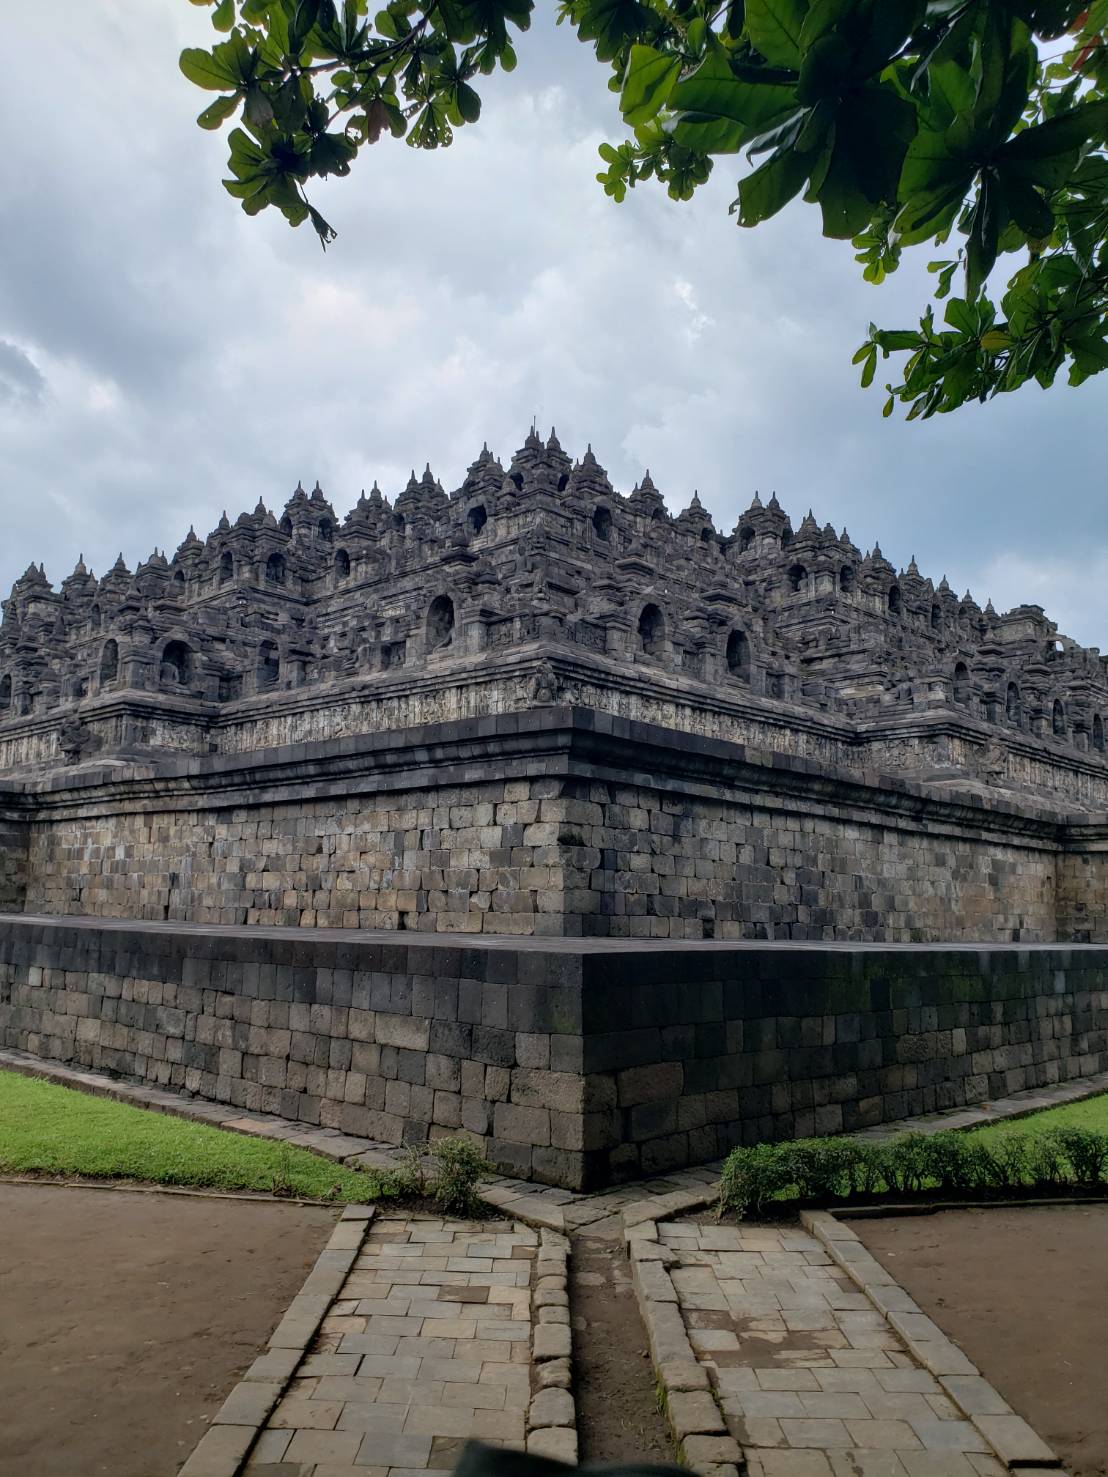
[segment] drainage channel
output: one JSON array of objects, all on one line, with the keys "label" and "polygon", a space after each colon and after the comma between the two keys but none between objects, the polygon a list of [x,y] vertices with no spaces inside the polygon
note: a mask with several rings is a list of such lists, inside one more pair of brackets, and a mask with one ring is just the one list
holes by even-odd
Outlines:
[{"label": "drainage channel", "polygon": [[604,1237],[579,1233],[571,1237],[569,1294],[573,1337],[573,1369],[581,1462],[674,1462],[674,1452],[667,1423],[659,1408],[647,1339],[634,1292],[623,1236]]}]

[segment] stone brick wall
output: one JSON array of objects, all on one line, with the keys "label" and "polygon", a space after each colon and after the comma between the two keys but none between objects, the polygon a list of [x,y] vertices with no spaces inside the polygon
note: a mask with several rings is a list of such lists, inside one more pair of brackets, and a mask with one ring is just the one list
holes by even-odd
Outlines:
[{"label": "stone brick wall", "polygon": [[712,1159],[737,1142],[839,1132],[1108,1069],[1108,951],[1103,948],[658,944],[474,940],[470,947],[392,936],[146,925],[7,917],[0,919],[0,1044],[395,1144],[465,1130],[509,1173],[578,1188]]},{"label": "stone brick wall", "polygon": [[603,1153],[604,1172],[618,1178],[710,1160],[737,1143],[840,1133],[946,1108],[974,1104],[1024,1089],[1097,1073],[1108,1067],[1108,951],[1103,948],[1023,948],[748,946],[728,950],[703,946],[585,957],[582,989],[587,1149]]},{"label": "stone brick wall", "polygon": [[25,820],[15,817],[6,816],[0,810],[0,911],[21,911],[25,905],[27,884],[29,828]]},{"label": "stone brick wall", "polygon": [[579,962],[559,955],[491,948],[464,949],[371,940],[333,941],[323,934],[267,935],[251,930],[132,928],[7,918],[0,921],[0,1044],[65,1061],[393,1144],[464,1130],[483,1141],[505,1169],[551,1183],[580,1184],[584,1178],[582,1052]]},{"label": "stone brick wall", "polygon": [[1059,855],[1057,866],[1057,892],[1058,936],[1078,942],[1108,942],[1108,825],[1089,825],[1074,844]]},{"label": "stone brick wall", "polygon": [[27,906],[30,911],[149,919],[508,935],[895,941],[1050,941],[1058,936],[1056,864],[1067,843],[1064,819],[1029,807],[984,806],[977,795],[930,797],[903,779],[857,776],[794,757],[765,754],[713,739],[685,737],[678,747],[667,730],[577,709],[552,709],[311,745],[294,745],[253,756],[189,761],[154,776],[89,775],[33,793]]}]

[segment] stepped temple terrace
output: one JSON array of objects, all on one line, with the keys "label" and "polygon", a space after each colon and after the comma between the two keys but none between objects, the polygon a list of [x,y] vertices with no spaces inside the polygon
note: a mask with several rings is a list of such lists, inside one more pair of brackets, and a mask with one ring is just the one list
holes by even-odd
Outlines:
[{"label": "stepped temple terrace", "polygon": [[649,476],[620,495],[589,448],[577,461],[533,431],[506,468],[485,448],[450,494],[428,469],[390,500],[376,486],[340,518],[318,485],[272,510],[259,505],[129,569],[122,557],[98,579],[81,563],[57,588],[32,564],[5,601],[0,647],[0,1044],[389,1144],[467,1130],[512,1174],[576,1188],[709,1160],[739,1141],[848,1130],[1108,1069],[1108,674],[1099,650],[1080,647],[1031,604],[1001,614],[807,516],[795,526],[775,499],[757,497],[726,533],[696,497],[674,517]]}]

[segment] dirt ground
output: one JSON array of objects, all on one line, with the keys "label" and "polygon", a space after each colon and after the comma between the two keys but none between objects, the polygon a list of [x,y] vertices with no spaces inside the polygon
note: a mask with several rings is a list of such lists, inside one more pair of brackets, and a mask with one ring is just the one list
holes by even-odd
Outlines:
[{"label": "dirt ground", "polygon": [[331,1209],[62,1186],[0,1184],[0,1477],[94,1477],[173,1477],[233,1384],[258,1353],[306,1276],[336,1220]]},{"label": "dirt ground", "polygon": [[581,1460],[591,1462],[627,1462],[672,1463],[675,1459],[666,1422],[658,1407],[646,1336],[631,1281],[623,1240],[605,1240],[581,1235],[574,1238],[569,1287],[573,1331],[574,1378]]},{"label": "dirt ground", "polygon": [[1104,1477],[1108,1470],[1108,1365],[1104,1357],[1105,1330],[1108,1326],[1108,1204],[1057,1207],[1020,1207],[938,1212],[930,1215],[851,1220],[851,1227],[934,1321],[958,1344],[1005,1399],[1051,1445],[1073,1477]]}]

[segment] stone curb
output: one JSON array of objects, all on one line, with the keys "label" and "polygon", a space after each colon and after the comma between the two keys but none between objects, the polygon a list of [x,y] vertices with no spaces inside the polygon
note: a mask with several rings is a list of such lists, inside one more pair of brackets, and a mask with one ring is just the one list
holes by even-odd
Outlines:
[{"label": "stone curb", "polygon": [[954,1342],[923,1312],[893,1276],[871,1255],[852,1230],[828,1211],[801,1211],[801,1224],[822,1244],[832,1259],[854,1282],[895,1331],[915,1360],[934,1375],[948,1396],[986,1440],[1000,1461],[1013,1471],[1024,1468],[1061,1468],[1061,1461],[1025,1421],[1015,1413]]},{"label": "stone curb", "polygon": [[666,1250],[658,1240],[656,1219],[634,1219],[625,1231],[635,1293],[646,1330],[653,1368],[664,1398],[664,1413],[682,1462],[704,1477],[736,1477],[744,1457],[738,1443],[729,1435],[712,1391],[706,1369],[699,1363],[687,1335],[677,1293],[667,1269]]},{"label": "stone curb", "polygon": [[621,1216],[625,1231],[641,1223],[657,1222],[694,1209],[699,1209],[716,1203],[719,1198],[718,1182],[639,1200],[623,1208]]},{"label": "stone curb", "polygon": [[568,1292],[568,1263],[571,1243],[560,1231],[542,1228],[539,1253],[534,1265],[531,1292],[532,1338],[532,1390],[527,1419],[526,1452],[576,1465],[579,1458],[575,1403],[570,1389],[572,1345]]},{"label": "stone curb", "polygon": [[207,1431],[179,1471],[178,1477],[237,1477],[256,1440],[288,1386],[360,1252],[376,1209],[371,1205],[347,1205],[300,1292],[295,1297],[268,1342],[268,1351],[257,1358],[227,1397]]}]

